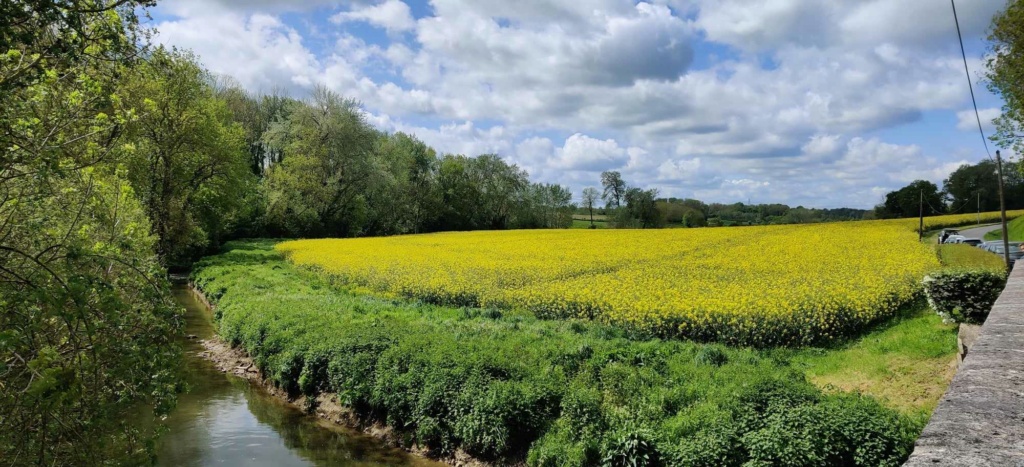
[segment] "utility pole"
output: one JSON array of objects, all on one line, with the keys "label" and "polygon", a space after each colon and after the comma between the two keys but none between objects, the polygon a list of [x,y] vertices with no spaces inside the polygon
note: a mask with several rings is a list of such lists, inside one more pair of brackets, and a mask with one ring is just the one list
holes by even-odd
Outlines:
[{"label": "utility pole", "polygon": [[919,211],[919,241],[923,240],[923,190],[924,189],[920,190]]},{"label": "utility pole", "polygon": [[980,189],[977,193],[977,222],[976,220],[977,225],[980,225]]},{"label": "utility pole", "polygon": [[1003,242],[1004,250],[1004,256],[1007,272],[1009,272],[1011,267],[1010,258],[1008,234],[1004,190],[1003,176],[1001,155],[999,150],[996,150],[996,158],[998,174],[998,185],[1000,205]]}]

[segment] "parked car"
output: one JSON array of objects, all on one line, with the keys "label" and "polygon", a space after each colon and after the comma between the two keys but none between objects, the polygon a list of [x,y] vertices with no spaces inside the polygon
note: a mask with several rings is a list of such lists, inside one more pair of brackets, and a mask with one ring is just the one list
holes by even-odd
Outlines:
[{"label": "parked car", "polygon": [[[1010,262],[1011,266],[1020,258],[1024,257],[1024,251],[1021,247],[1024,242],[1009,242]],[[1003,257],[1004,251],[1004,246],[1001,241],[987,242],[992,244],[989,251]]]},{"label": "parked car", "polygon": [[979,246],[979,245],[984,242],[980,239],[974,238],[964,238],[958,243],[974,246]]},{"label": "parked car", "polygon": [[958,235],[960,231],[953,229],[944,229],[940,231],[937,237],[937,240],[939,244],[947,243],[948,238],[954,235]]},{"label": "parked car", "polygon": [[942,243],[949,244],[961,243],[962,239],[963,240],[967,238],[963,236],[958,234],[954,234],[947,237],[946,240]]}]

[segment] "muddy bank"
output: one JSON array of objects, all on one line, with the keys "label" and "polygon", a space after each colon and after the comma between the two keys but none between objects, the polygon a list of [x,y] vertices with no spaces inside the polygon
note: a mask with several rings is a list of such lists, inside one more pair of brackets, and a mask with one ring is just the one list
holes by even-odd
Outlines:
[{"label": "muddy bank", "polygon": [[[453,456],[439,457],[422,446],[403,444],[402,436],[390,427],[377,423],[368,424],[362,421],[349,409],[338,403],[334,394],[327,393],[317,396],[315,414],[320,419],[367,434],[381,440],[388,446],[402,449],[417,456],[458,467],[485,467],[495,465],[525,465],[521,462],[494,464],[482,461],[461,450],[457,451]],[[197,354],[215,365],[219,371],[246,379],[258,385],[275,397],[300,410],[306,410],[308,403],[305,396],[294,398],[288,396],[287,392],[277,387],[263,375],[250,357],[240,349],[232,348],[217,336],[212,338],[198,341],[205,350]],[[197,300],[212,310],[214,307],[201,291],[190,284],[190,289]]]}]

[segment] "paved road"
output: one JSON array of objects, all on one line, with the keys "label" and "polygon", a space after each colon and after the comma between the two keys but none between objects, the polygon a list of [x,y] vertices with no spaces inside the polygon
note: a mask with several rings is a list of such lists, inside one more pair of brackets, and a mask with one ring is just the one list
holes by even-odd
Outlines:
[{"label": "paved road", "polygon": [[976,238],[984,240],[984,236],[986,233],[999,228],[999,224],[991,224],[978,227],[968,228],[960,228],[960,234],[968,238]]}]

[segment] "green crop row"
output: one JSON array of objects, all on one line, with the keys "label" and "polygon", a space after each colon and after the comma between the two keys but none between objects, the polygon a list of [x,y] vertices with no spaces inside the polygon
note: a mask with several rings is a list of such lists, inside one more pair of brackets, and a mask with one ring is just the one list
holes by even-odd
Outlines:
[{"label": "green crop row", "polygon": [[544,321],[518,313],[392,301],[346,293],[313,273],[290,266],[266,242],[233,243],[227,252],[198,263],[191,279],[214,301],[221,337],[249,353],[266,376],[294,396],[333,393],[365,422],[383,422],[405,435],[405,440],[446,454],[460,448],[477,457],[494,460],[524,460],[530,465],[899,465],[909,453],[921,421],[900,414],[863,395],[821,392],[785,361],[764,352],[688,342],[638,339],[615,327],[587,321]]}]

